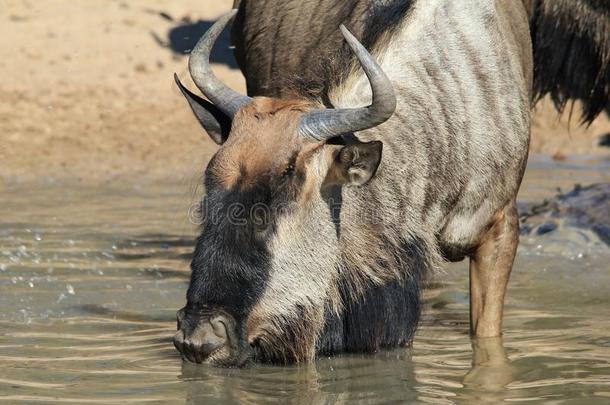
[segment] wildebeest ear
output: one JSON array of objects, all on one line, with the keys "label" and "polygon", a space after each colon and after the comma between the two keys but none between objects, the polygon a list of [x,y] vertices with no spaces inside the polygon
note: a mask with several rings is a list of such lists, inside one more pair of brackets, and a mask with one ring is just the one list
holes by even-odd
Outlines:
[{"label": "wildebeest ear", "polygon": [[187,100],[191,108],[197,119],[215,143],[221,145],[226,141],[231,129],[231,119],[228,117],[219,109],[210,102],[194,94],[183,85],[176,74],[174,74],[175,81],[182,93]]},{"label": "wildebeest ear", "polygon": [[358,186],[366,184],[375,174],[381,161],[383,144],[379,140],[366,143],[360,143],[350,144],[341,148],[337,154],[327,177],[327,182],[331,183]]}]

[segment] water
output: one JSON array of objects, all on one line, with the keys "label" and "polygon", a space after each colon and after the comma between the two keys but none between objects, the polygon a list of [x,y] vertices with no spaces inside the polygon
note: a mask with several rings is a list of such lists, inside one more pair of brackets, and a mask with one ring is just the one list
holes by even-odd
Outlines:
[{"label": "water", "polygon": [[[189,219],[189,208],[197,199],[185,183],[148,187],[62,188],[58,186],[39,189],[16,187],[0,193],[0,402],[103,404],[146,403],[430,403],[434,404],[520,402],[562,404],[610,404],[610,250],[589,233],[565,228],[553,234],[522,240],[508,293],[504,338],[471,342],[468,333],[467,271],[465,263],[449,266],[444,274],[436,278],[426,292],[424,318],[412,350],[398,350],[369,355],[346,355],[321,359],[312,365],[285,367],[257,365],[247,369],[217,369],[204,365],[183,364],[171,343],[175,328],[175,311],[183,305],[188,278],[188,261],[196,228]],[[568,189],[576,182],[610,181],[607,161],[573,161],[561,163],[537,159],[530,166],[521,200],[532,201],[553,195],[557,187]]]}]

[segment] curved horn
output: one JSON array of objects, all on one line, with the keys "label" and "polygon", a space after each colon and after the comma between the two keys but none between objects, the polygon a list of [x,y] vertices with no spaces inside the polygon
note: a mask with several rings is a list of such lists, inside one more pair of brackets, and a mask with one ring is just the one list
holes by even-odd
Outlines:
[{"label": "curved horn", "polygon": [[250,98],[240,94],[231,89],[219,80],[213,73],[211,69],[209,59],[212,48],[218,37],[233,18],[238,10],[234,10],[221,17],[202,37],[192,51],[189,58],[189,69],[193,81],[205,96],[209,98],[212,103],[231,118],[233,118],[237,111],[245,105],[251,102]]},{"label": "curved horn", "polygon": [[381,68],[364,47],[347,29],[343,24],[340,29],[348,44],[358,59],[369,80],[372,90],[372,103],[369,107],[338,109],[325,109],[313,110],[302,117],[299,126],[301,136],[319,141],[324,140],[347,133],[364,130],[381,124],[390,118],[396,109],[396,98],[392,84]]}]

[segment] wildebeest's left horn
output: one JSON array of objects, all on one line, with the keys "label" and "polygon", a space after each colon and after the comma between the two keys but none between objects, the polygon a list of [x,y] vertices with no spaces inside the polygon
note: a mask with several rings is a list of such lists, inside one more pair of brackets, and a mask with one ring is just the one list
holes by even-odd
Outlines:
[{"label": "wildebeest's left horn", "polygon": [[218,37],[233,18],[238,10],[233,10],[223,16],[204,34],[190,54],[189,63],[189,69],[193,81],[203,94],[210,99],[212,103],[231,118],[233,118],[236,112],[245,105],[251,102],[251,98],[240,94],[231,89],[219,80],[212,72],[209,59],[212,48]]},{"label": "wildebeest's left horn", "polygon": [[358,59],[369,80],[372,90],[372,102],[370,106],[361,108],[327,109],[313,110],[302,117],[299,128],[300,134],[304,137],[320,141],[344,134],[363,130],[377,126],[389,119],[395,111],[396,105],[396,99],[393,87],[389,79],[362,44],[349,32],[345,26],[341,24],[340,29],[348,44]]}]

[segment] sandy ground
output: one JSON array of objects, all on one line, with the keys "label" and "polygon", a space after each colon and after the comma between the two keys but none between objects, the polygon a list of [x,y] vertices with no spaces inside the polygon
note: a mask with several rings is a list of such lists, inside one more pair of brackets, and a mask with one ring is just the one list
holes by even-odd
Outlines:
[{"label": "sandy ground", "polygon": [[[0,184],[23,182],[107,182],[139,179],[190,180],[198,177],[215,146],[200,129],[173,83],[172,76],[175,71],[187,81],[187,58],[159,44],[168,41],[168,33],[182,21],[212,21],[231,7],[232,0],[0,0]],[[566,116],[559,119],[547,102],[537,108],[533,129],[532,152],[555,155],[559,158],[574,154],[608,154],[609,150],[596,146],[600,135],[610,132],[610,121],[604,116],[585,131],[574,120],[568,126]],[[241,74],[224,63],[215,65],[216,73],[235,89],[243,91],[245,86]],[[217,60],[226,62],[227,48]]]}]

